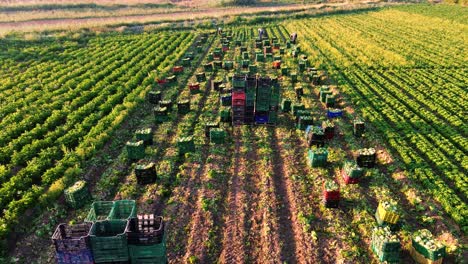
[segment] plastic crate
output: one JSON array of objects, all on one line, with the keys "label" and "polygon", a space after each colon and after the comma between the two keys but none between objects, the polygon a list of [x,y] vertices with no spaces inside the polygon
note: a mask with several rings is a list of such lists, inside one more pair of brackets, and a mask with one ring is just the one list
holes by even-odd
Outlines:
[{"label": "plastic crate", "polygon": [[179,101],[177,105],[178,109],[178,113],[181,114],[186,114],[190,112],[190,102],[187,98],[186,100],[183,100]]},{"label": "plastic crate", "polygon": [[114,201],[113,207],[109,215],[109,220],[127,220],[133,217],[135,217],[137,212],[136,203],[134,200],[116,200],[118,201]]},{"label": "plastic crate", "polygon": [[210,142],[213,143],[218,144],[222,144],[225,142],[226,134],[226,133],[223,129],[219,128],[213,128],[211,129],[210,130]]},{"label": "plastic crate", "polygon": [[400,216],[397,213],[385,210],[385,209],[382,204],[382,202],[380,202],[378,207],[377,209],[382,220],[391,224],[396,224],[399,219]]},{"label": "plastic crate", "polygon": [[165,226],[162,216],[155,216],[154,214],[144,215],[139,215],[135,218],[130,219],[129,223],[126,230],[128,242],[129,245],[149,245],[162,243],[163,241],[165,230],[164,228]]},{"label": "plastic crate", "polygon": [[126,233],[126,229],[129,221],[113,220],[110,221],[99,221],[94,223],[91,229],[90,234],[91,247],[93,252],[95,263],[115,262],[122,261],[129,261],[129,254]]},{"label": "plastic crate", "polygon": [[150,91],[148,95],[148,101],[152,104],[158,104],[162,97],[162,95],[160,91]]},{"label": "plastic crate", "polygon": [[284,112],[289,112],[291,109],[291,101],[287,99],[283,99],[281,105],[281,110]]},{"label": "plastic crate", "polygon": [[196,76],[197,82],[201,82],[206,81],[206,77],[205,72],[198,72],[200,73],[196,73]]},{"label": "plastic crate", "polygon": [[151,263],[156,263],[167,264],[166,250],[167,252],[166,245],[166,239],[164,235],[163,241],[159,244],[145,245],[129,245],[128,247],[130,258],[132,264]]},{"label": "plastic crate", "polygon": [[343,115],[343,110],[339,109],[328,109],[327,112],[327,117],[329,118],[333,118],[342,117]]},{"label": "plastic crate", "polygon": [[126,148],[128,156],[129,159],[136,160],[144,158],[145,154],[145,148],[143,140],[140,140],[136,142],[127,142],[126,144]]},{"label": "plastic crate", "polygon": [[422,238],[425,236],[421,235],[420,236],[421,238],[426,239],[430,239],[435,240],[430,232],[430,231],[424,229],[414,233],[412,239],[412,245],[418,253],[422,254],[424,257],[430,260],[434,261],[441,258],[445,257],[446,253],[446,247],[442,245],[439,248],[432,250],[426,247],[415,239],[417,234],[422,232],[426,233],[426,238]]},{"label": "plastic crate", "polygon": [[419,264],[442,264],[444,258],[442,257],[436,260],[432,260],[427,258],[416,250],[411,244],[410,249],[410,254],[415,262]]},{"label": "plastic crate", "polygon": [[135,173],[137,180],[138,184],[148,184],[153,183],[157,180],[156,168],[155,164],[152,162],[148,163],[140,163],[135,166]]},{"label": "plastic crate", "polygon": [[164,107],[168,110],[166,111],[172,111],[173,107],[172,109],[173,104],[171,100],[163,100],[161,101],[160,101],[159,105],[160,107]]},{"label": "plastic crate", "polygon": [[308,160],[309,160],[308,164],[312,167],[323,167],[325,166],[327,162],[328,152],[325,148],[320,148],[316,149],[309,149],[308,154]]},{"label": "plastic crate", "polygon": [[151,145],[153,142],[153,133],[151,128],[147,128],[143,129],[137,129],[135,133],[137,141],[138,140],[143,140],[144,144],[147,145]]},{"label": "plastic crate", "polygon": [[72,225],[65,224],[63,223],[58,225],[52,237],[53,242],[57,252],[72,252],[90,249],[89,232],[92,226],[92,223],[87,223]]},{"label": "plastic crate", "polygon": [[77,181],[74,185],[66,189],[64,192],[65,199],[69,206],[73,208],[79,208],[81,207],[89,200],[90,196],[89,191],[87,187],[87,183],[84,181]]},{"label": "plastic crate", "polygon": [[71,252],[56,252],[55,256],[56,258],[57,264],[93,264],[95,263],[93,257],[92,251],[89,249],[85,249],[87,250],[82,250]]},{"label": "plastic crate", "polygon": [[196,151],[195,150],[195,145],[193,140],[193,136],[189,136],[187,137],[179,138],[177,141],[177,145],[179,152],[179,154],[183,154]]},{"label": "plastic crate", "polygon": [[91,208],[85,220],[87,222],[91,222],[103,220],[107,220],[112,210],[114,202],[112,201],[95,201],[91,206]]},{"label": "plastic crate", "polygon": [[372,246],[371,246],[374,253],[377,257],[380,262],[385,262],[388,264],[400,263],[400,252],[385,252],[377,250],[374,246],[373,244]]}]

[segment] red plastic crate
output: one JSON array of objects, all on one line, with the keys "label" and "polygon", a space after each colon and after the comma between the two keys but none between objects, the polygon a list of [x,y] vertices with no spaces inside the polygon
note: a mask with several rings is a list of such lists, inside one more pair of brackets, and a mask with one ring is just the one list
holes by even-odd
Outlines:
[{"label": "red plastic crate", "polygon": [[232,100],[232,106],[245,106],[245,100]]},{"label": "red plastic crate", "polygon": [[189,89],[192,90],[199,90],[200,88],[200,84],[198,83],[193,83],[189,84]]},{"label": "red plastic crate", "polygon": [[232,100],[244,100],[244,101],[246,100],[246,96],[245,92],[233,92],[232,95]]},{"label": "red plastic crate", "polygon": [[325,130],[324,136],[325,134],[325,139],[329,140],[334,138],[334,130]]},{"label": "red plastic crate", "polygon": [[323,196],[325,200],[339,200],[340,198],[340,193],[339,189],[335,191],[326,191],[325,186],[325,181],[322,186],[323,186]]},{"label": "red plastic crate", "polygon": [[167,83],[167,80],[165,79],[157,79],[157,83],[159,84],[163,84]]},{"label": "red plastic crate", "polygon": [[273,64],[273,68],[278,69],[281,67],[281,61],[274,61]]},{"label": "red plastic crate", "polygon": [[229,47],[222,47],[222,51],[225,52],[227,52],[229,49]]},{"label": "red plastic crate", "polygon": [[184,68],[183,66],[177,66],[173,67],[173,72],[183,72]]},{"label": "red plastic crate", "polygon": [[353,178],[349,177],[349,174],[348,176],[344,169],[342,169],[341,172],[341,174],[346,184],[354,184],[359,183],[359,178]]}]

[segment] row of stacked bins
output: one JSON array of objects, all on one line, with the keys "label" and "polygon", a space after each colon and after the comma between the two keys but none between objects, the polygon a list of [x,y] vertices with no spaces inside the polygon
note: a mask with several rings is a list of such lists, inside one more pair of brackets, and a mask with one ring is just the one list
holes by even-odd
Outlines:
[{"label": "row of stacked bins", "polygon": [[278,107],[280,96],[280,89],[278,81],[276,78],[248,76],[244,75],[235,75],[232,79],[232,100],[231,104],[233,125],[248,124],[276,124],[278,116]]}]

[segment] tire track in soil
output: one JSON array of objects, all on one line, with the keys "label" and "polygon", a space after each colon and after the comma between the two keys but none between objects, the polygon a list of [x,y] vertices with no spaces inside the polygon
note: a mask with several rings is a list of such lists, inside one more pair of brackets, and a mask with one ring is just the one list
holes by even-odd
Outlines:
[{"label": "tire track in soil", "polygon": [[243,180],[239,172],[246,172],[246,157],[244,152],[242,158],[240,151],[243,138],[241,138],[240,132],[240,128],[234,128],[233,139],[234,137],[234,161],[232,165],[232,175],[231,182],[229,186],[227,208],[228,215],[225,218],[224,232],[222,244],[223,244],[223,249],[220,258],[220,263],[242,263],[245,257],[244,236],[245,217],[246,213],[244,205],[246,200],[245,187],[245,177]]},{"label": "tire track in soil", "polygon": [[284,161],[280,155],[280,148],[278,143],[277,132],[275,128],[269,128],[268,132],[270,141],[270,147],[273,151],[272,159],[273,171],[273,181],[275,196],[277,199],[277,207],[276,214],[279,220],[279,236],[281,240],[280,246],[281,248],[281,262],[296,263],[300,260],[302,264],[305,259],[303,254],[304,248],[302,247],[297,248],[296,240],[301,247],[302,234],[299,229],[295,212],[297,212],[296,206],[290,187],[287,183],[286,176],[286,170],[284,165]]},{"label": "tire track in soil", "polygon": [[298,157],[301,157],[302,153],[298,153],[299,148],[293,148],[294,154],[293,156],[287,156],[284,144],[293,144],[293,146],[301,146],[299,139],[295,137],[295,133],[291,133],[281,140],[277,129],[276,128],[273,135],[272,148],[276,149],[273,161],[278,171],[274,175],[282,182],[277,182],[277,185],[283,185],[281,186],[277,186],[277,191],[284,187],[283,200],[290,206],[288,218],[292,223],[292,228],[290,230],[294,235],[296,246],[296,250],[295,254],[296,258],[296,262],[303,263],[317,263],[318,261],[315,249],[317,245],[310,236],[304,230],[298,219],[298,213],[300,208],[304,208],[310,206],[308,202],[308,198],[301,195],[301,190],[297,188],[296,184],[289,178],[297,171],[303,175],[304,175],[304,171],[299,164],[301,162],[293,160]]}]

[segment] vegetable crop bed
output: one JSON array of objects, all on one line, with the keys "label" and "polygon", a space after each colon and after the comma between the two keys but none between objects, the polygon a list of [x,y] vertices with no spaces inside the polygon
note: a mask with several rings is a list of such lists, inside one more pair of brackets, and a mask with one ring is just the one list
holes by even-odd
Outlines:
[{"label": "vegetable crop bed", "polygon": [[[139,214],[163,215],[166,227],[167,256],[170,263],[373,263],[388,256],[409,264],[416,251],[411,245],[415,231],[426,229],[446,246],[448,263],[463,261],[468,227],[467,186],[468,159],[467,155],[467,62],[464,42],[468,26],[463,20],[452,19],[448,12],[464,14],[459,7],[398,6],[374,11],[296,19],[253,25],[240,22],[222,27],[222,33],[207,29],[87,36],[79,41],[70,38],[54,44],[50,40],[5,42],[7,49],[0,51],[0,103],[0,209],[0,234],[11,251],[7,254],[21,263],[46,263],[55,261],[49,239],[57,223],[76,223],[84,219],[93,201],[136,200]],[[291,102],[292,110],[268,109],[280,113],[274,125],[239,125],[223,121],[224,115],[233,112],[223,100],[231,92],[233,74],[247,74],[251,76],[276,76],[280,84],[280,99]],[[91,196],[72,208],[64,203],[62,192],[78,180],[84,180]],[[386,251],[381,241],[372,235],[377,224],[376,215],[381,216],[400,245],[393,251]],[[129,158],[125,143],[135,139],[136,130],[150,132],[152,139],[145,139],[144,158],[138,162]],[[155,176],[145,184],[138,183],[135,171],[137,164],[151,164]],[[379,215],[375,210],[387,201],[391,206],[391,214]],[[259,28],[263,28],[270,44],[257,42]],[[358,134],[354,130],[354,120],[362,120]],[[293,32],[298,34],[297,43],[288,43]],[[25,214],[33,219],[27,224],[22,218]],[[323,126],[332,129],[325,133]]]}]

